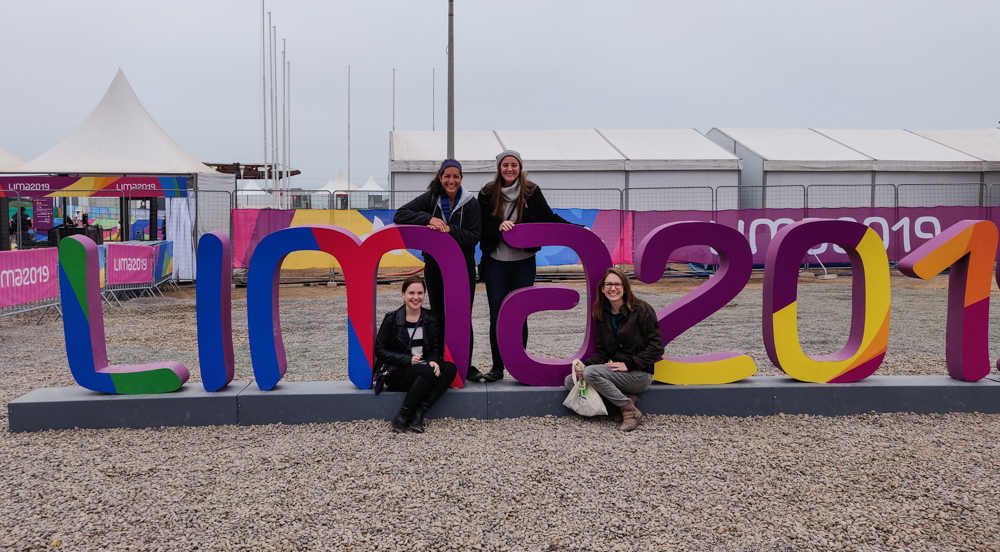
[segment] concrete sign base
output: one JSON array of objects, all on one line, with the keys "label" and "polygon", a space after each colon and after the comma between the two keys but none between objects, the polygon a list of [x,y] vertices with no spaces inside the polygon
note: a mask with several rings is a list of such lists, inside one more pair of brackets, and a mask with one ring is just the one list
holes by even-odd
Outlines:
[{"label": "concrete sign base", "polygon": [[[221,391],[207,393],[200,385],[187,383],[177,392],[151,395],[112,395],[93,392],[79,387],[37,389],[8,403],[10,432],[81,428],[142,428],[170,426],[294,424],[391,418],[401,405],[404,393],[385,392],[377,396],[370,390],[359,390],[351,382],[282,382],[267,392],[248,382],[233,382]],[[782,414],[849,415],[870,412],[911,412],[921,414],[957,412],[1000,413],[1000,376],[991,376],[976,382],[965,382],[945,376],[873,376],[859,382],[843,384],[805,383],[783,376],[755,376],[731,384],[682,386],[656,384],[641,396],[640,408],[645,414],[755,416]],[[561,404],[568,393],[564,388],[526,386],[510,379],[495,383],[471,383],[460,389],[450,389],[430,412],[430,417],[493,419],[549,415],[562,416],[575,415]]]}]

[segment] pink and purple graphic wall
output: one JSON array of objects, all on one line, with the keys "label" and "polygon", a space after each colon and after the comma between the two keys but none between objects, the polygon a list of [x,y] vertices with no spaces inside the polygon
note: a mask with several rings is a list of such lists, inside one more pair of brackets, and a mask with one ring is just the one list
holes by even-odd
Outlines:
[{"label": "pink and purple graphic wall", "polygon": [[[981,207],[901,207],[890,208],[751,209],[711,211],[634,211],[583,209],[554,209],[566,220],[588,228],[602,239],[614,264],[634,264],[634,255],[643,239],[655,228],[672,222],[691,221],[711,222],[735,229],[749,241],[754,265],[763,265],[768,245],[781,228],[798,221],[818,219],[834,219],[858,222],[873,229],[882,241],[889,261],[898,261],[960,220],[1000,220],[1000,210]],[[319,211],[306,211],[311,215],[304,218],[301,210],[269,210],[243,209],[233,211],[234,229],[233,251],[235,268],[246,268],[257,244],[266,236],[280,229],[312,223]],[[394,210],[333,211],[354,216],[350,224],[337,223],[360,235],[370,233],[391,222]],[[707,244],[680,247],[670,255],[669,262],[719,265],[719,256]],[[570,247],[546,246],[536,256],[538,266],[579,265],[579,257]],[[811,263],[847,264],[850,256],[838,244],[815,244],[805,255]],[[419,259],[420,251],[410,250],[410,254]]]}]

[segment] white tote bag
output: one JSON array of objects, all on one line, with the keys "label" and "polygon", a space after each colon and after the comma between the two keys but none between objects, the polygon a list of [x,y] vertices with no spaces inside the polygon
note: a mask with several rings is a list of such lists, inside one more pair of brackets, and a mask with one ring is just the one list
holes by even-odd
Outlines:
[{"label": "white tote bag", "polygon": [[[574,383],[573,389],[569,393],[563,404],[567,407],[581,415],[589,417],[608,414],[606,407],[599,393],[589,387],[586,381],[577,378],[576,371],[575,369],[571,371]],[[574,363],[574,365],[581,362],[577,359]]]}]

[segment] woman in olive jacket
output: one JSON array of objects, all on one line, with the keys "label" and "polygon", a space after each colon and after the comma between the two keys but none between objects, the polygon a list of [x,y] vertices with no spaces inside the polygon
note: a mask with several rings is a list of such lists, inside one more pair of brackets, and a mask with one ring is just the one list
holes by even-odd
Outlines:
[{"label": "woman in olive jacket", "polygon": [[[470,310],[474,301],[476,280],[475,257],[475,248],[480,239],[481,227],[480,207],[475,195],[463,189],[461,185],[463,176],[461,164],[454,160],[444,160],[436,176],[428,186],[427,191],[398,209],[393,218],[395,224],[425,225],[432,229],[451,235],[461,248],[466,262],[470,288]],[[442,352],[445,323],[444,298],[444,285],[439,265],[429,254],[423,253],[425,264],[424,272],[431,308],[441,325],[439,337],[442,341],[439,345]],[[471,362],[474,338],[470,327],[468,379],[477,380],[483,376]]]},{"label": "woman in olive jacket", "polygon": [[[480,246],[482,253],[480,269],[486,288],[490,309],[490,335],[493,365],[491,371],[483,376],[487,381],[498,381],[504,377],[504,365],[497,346],[496,333],[497,318],[501,304],[508,294],[520,288],[533,286],[536,274],[535,255],[541,248],[516,248],[509,245],[503,240],[503,233],[509,231],[517,224],[539,222],[570,223],[551,210],[538,186],[529,180],[526,171],[522,170],[520,153],[506,149],[497,156],[497,172],[494,180],[483,187],[479,194],[479,204],[483,220]],[[527,342],[527,327],[525,323],[522,339],[525,346]]]},{"label": "woman in olive jacket", "polygon": [[[635,406],[639,395],[651,386],[655,363],[662,357],[665,349],[656,312],[650,305],[633,294],[626,273],[613,267],[607,270],[599,284],[593,311],[596,348],[594,355],[584,361],[585,368],[577,375],[609,402],[619,407],[622,413],[621,431],[630,431],[636,427],[643,414]],[[573,378],[570,374],[565,381],[567,389],[573,390]]]}]

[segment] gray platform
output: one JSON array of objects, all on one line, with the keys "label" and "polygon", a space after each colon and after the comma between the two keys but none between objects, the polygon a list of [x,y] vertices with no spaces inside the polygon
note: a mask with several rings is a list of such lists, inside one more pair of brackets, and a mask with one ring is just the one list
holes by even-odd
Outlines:
[{"label": "gray platform", "polygon": [[[403,393],[385,392],[376,396],[369,390],[359,390],[348,382],[283,382],[267,393],[246,382],[234,382],[223,392],[205,393],[200,384],[186,384],[180,391],[168,394],[119,396],[99,394],[79,388],[52,388],[35,390],[8,404],[10,432],[75,428],[141,428],[162,426],[292,424],[391,418],[402,403]],[[853,384],[814,384],[798,382],[786,377],[753,377],[729,385],[679,386],[656,384],[641,397],[640,408],[646,414],[753,416],[779,414],[847,415],[874,411],[928,413],[967,412],[1000,413],[1000,377],[994,375],[973,384],[942,376],[874,376]],[[561,404],[568,393],[562,388],[529,387],[508,379],[492,384],[470,383],[465,388],[449,390],[431,411],[430,417],[495,419],[525,416],[574,415]]]},{"label": "gray platform", "polygon": [[178,391],[171,393],[143,395],[110,395],[87,390],[81,387],[51,388],[36,389],[8,403],[9,431],[16,432],[81,428],[101,429],[110,428],[145,428],[167,426],[233,425],[238,423],[238,396],[251,382],[234,382],[222,390],[214,393],[205,392],[201,384],[186,384]]}]

